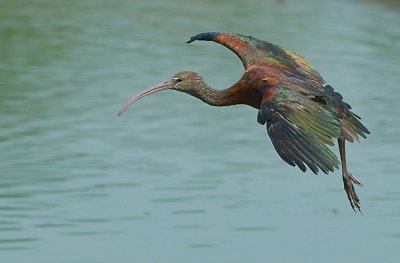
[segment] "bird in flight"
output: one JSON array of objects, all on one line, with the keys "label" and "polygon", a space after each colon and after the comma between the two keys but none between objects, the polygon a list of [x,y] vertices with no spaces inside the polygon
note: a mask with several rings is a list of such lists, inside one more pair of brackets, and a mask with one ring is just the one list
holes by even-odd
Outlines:
[{"label": "bird in flight", "polygon": [[[341,165],[344,188],[353,211],[361,210],[360,200],[354,188],[354,184],[362,186],[361,182],[347,170],[345,143],[359,141],[360,136],[364,138],[371,132],[360,122],[360,117],[351,111],[351,106],[343,101],[341,94],[335,91],[330,85],[326,85],[324,80],[320,75],[304,58],[285,48],[248,36],[215,32],[205,32],[192,37],[187,43],[198,41],[213,41],[227,47],[239,57],[245,69],[241,78],[233,85],[225,89],[220,90],[210,87],[198,73],[190,71],[182,71],[175,74],[172,78],[145,90],[128,100],[121,108],[117,115],[121,115],[131,104],[146,96],[164,90],[171,89],[186,93],[199,99],[212,106],[225,106],[241,104],[248,105],[258,110],[257,120],[259,124],[266,125],[267,132],[278,155],[287,163],[292,166],[296,166],[304,172],[308,168],[316,175],[320,170],[326,174],[333,171]],[[334,146],[334,140],[338,142],[340,161],[330,147]]]}]

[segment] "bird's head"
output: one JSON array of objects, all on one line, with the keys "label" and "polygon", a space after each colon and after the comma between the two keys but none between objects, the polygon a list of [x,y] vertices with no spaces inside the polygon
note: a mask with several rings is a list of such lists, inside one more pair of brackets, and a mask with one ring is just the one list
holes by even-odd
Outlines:
[{"label": "bird's head", "polygon": [[175,74],[172,78],[161,83],[150,87],[144,90],[130,99],[122,106],[118,112],[119,116],[131,105],[135,102],[144,97],[151,94],[164,90],[170,89],[179,91],[187,93],[191,95],[195,95],[196,91],[196,87],[198,87],[202,84],[204,84],[204,82],[199,74],[195,72],[189,71],[182,71]]}]

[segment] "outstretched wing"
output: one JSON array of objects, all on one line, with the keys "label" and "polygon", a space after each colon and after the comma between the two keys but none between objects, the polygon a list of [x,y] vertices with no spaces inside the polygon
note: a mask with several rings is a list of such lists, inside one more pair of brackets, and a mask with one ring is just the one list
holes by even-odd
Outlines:
[{"label": "outstretched wing", "polygon": [[325,174],[339,167],[339,161],[335,154],[328,147],[334,145],[333,138],[339,138],[340,134],[340,125],[339,120],[336,114],[326,109],[322,105],[291,89],[283,87],[275,89],[271,96],[265,97],[259,110],[258,117],[258,121],[261,125],[267,123],[267,131],[276,150],[282,159],[292,166],[298,166],[303,172],[306,171],[306,164],[316,175],[320,168]]},{"label": "outstretched wing", "polygon": [[196,40],[213,41],[223,45],[235,53],[241,60],[246,70],[256,64],[265,66],[278,73],[276,77],[281,80],[286,82],[289,87],[303,93],[311,93],[315,95],[321,94],[324,92],[323,88],[324,80],[317,71],[313,69],[311,65],[302,57],[287,49],[249,36],[245,36],[237,34],[228,34],[216,32],[208,32],[206,33],[202,33],[192,37],[187,43],[190,43]]}]

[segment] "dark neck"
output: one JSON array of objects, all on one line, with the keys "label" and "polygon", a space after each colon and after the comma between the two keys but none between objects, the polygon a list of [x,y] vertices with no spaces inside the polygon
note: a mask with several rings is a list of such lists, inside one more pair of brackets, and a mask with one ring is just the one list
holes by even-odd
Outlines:
[{"label": "dark neck", "polygon": [[206,84],[205,83],[201,83],[193,90],[189,92],[189,94],[195,97],[212,106],[227,106],[237,104],[239,104],[233,93],[228,90],[230,89],[218,90],[212,88]]}]

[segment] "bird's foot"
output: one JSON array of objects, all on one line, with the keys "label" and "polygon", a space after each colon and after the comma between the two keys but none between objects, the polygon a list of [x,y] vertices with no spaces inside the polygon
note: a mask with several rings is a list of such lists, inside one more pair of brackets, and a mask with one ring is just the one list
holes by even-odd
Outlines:
[{"label": "bird's foot", "polygon": [[351,174],[347,173],[343,175],[344,188],[346,192],[349,201],[353,210],[356,211],[355,209],[362,213],[361,211],[361,207],[360,200],[354,187],[354,183],[360,186],[363,186],[361,182],[355,177]]}]

